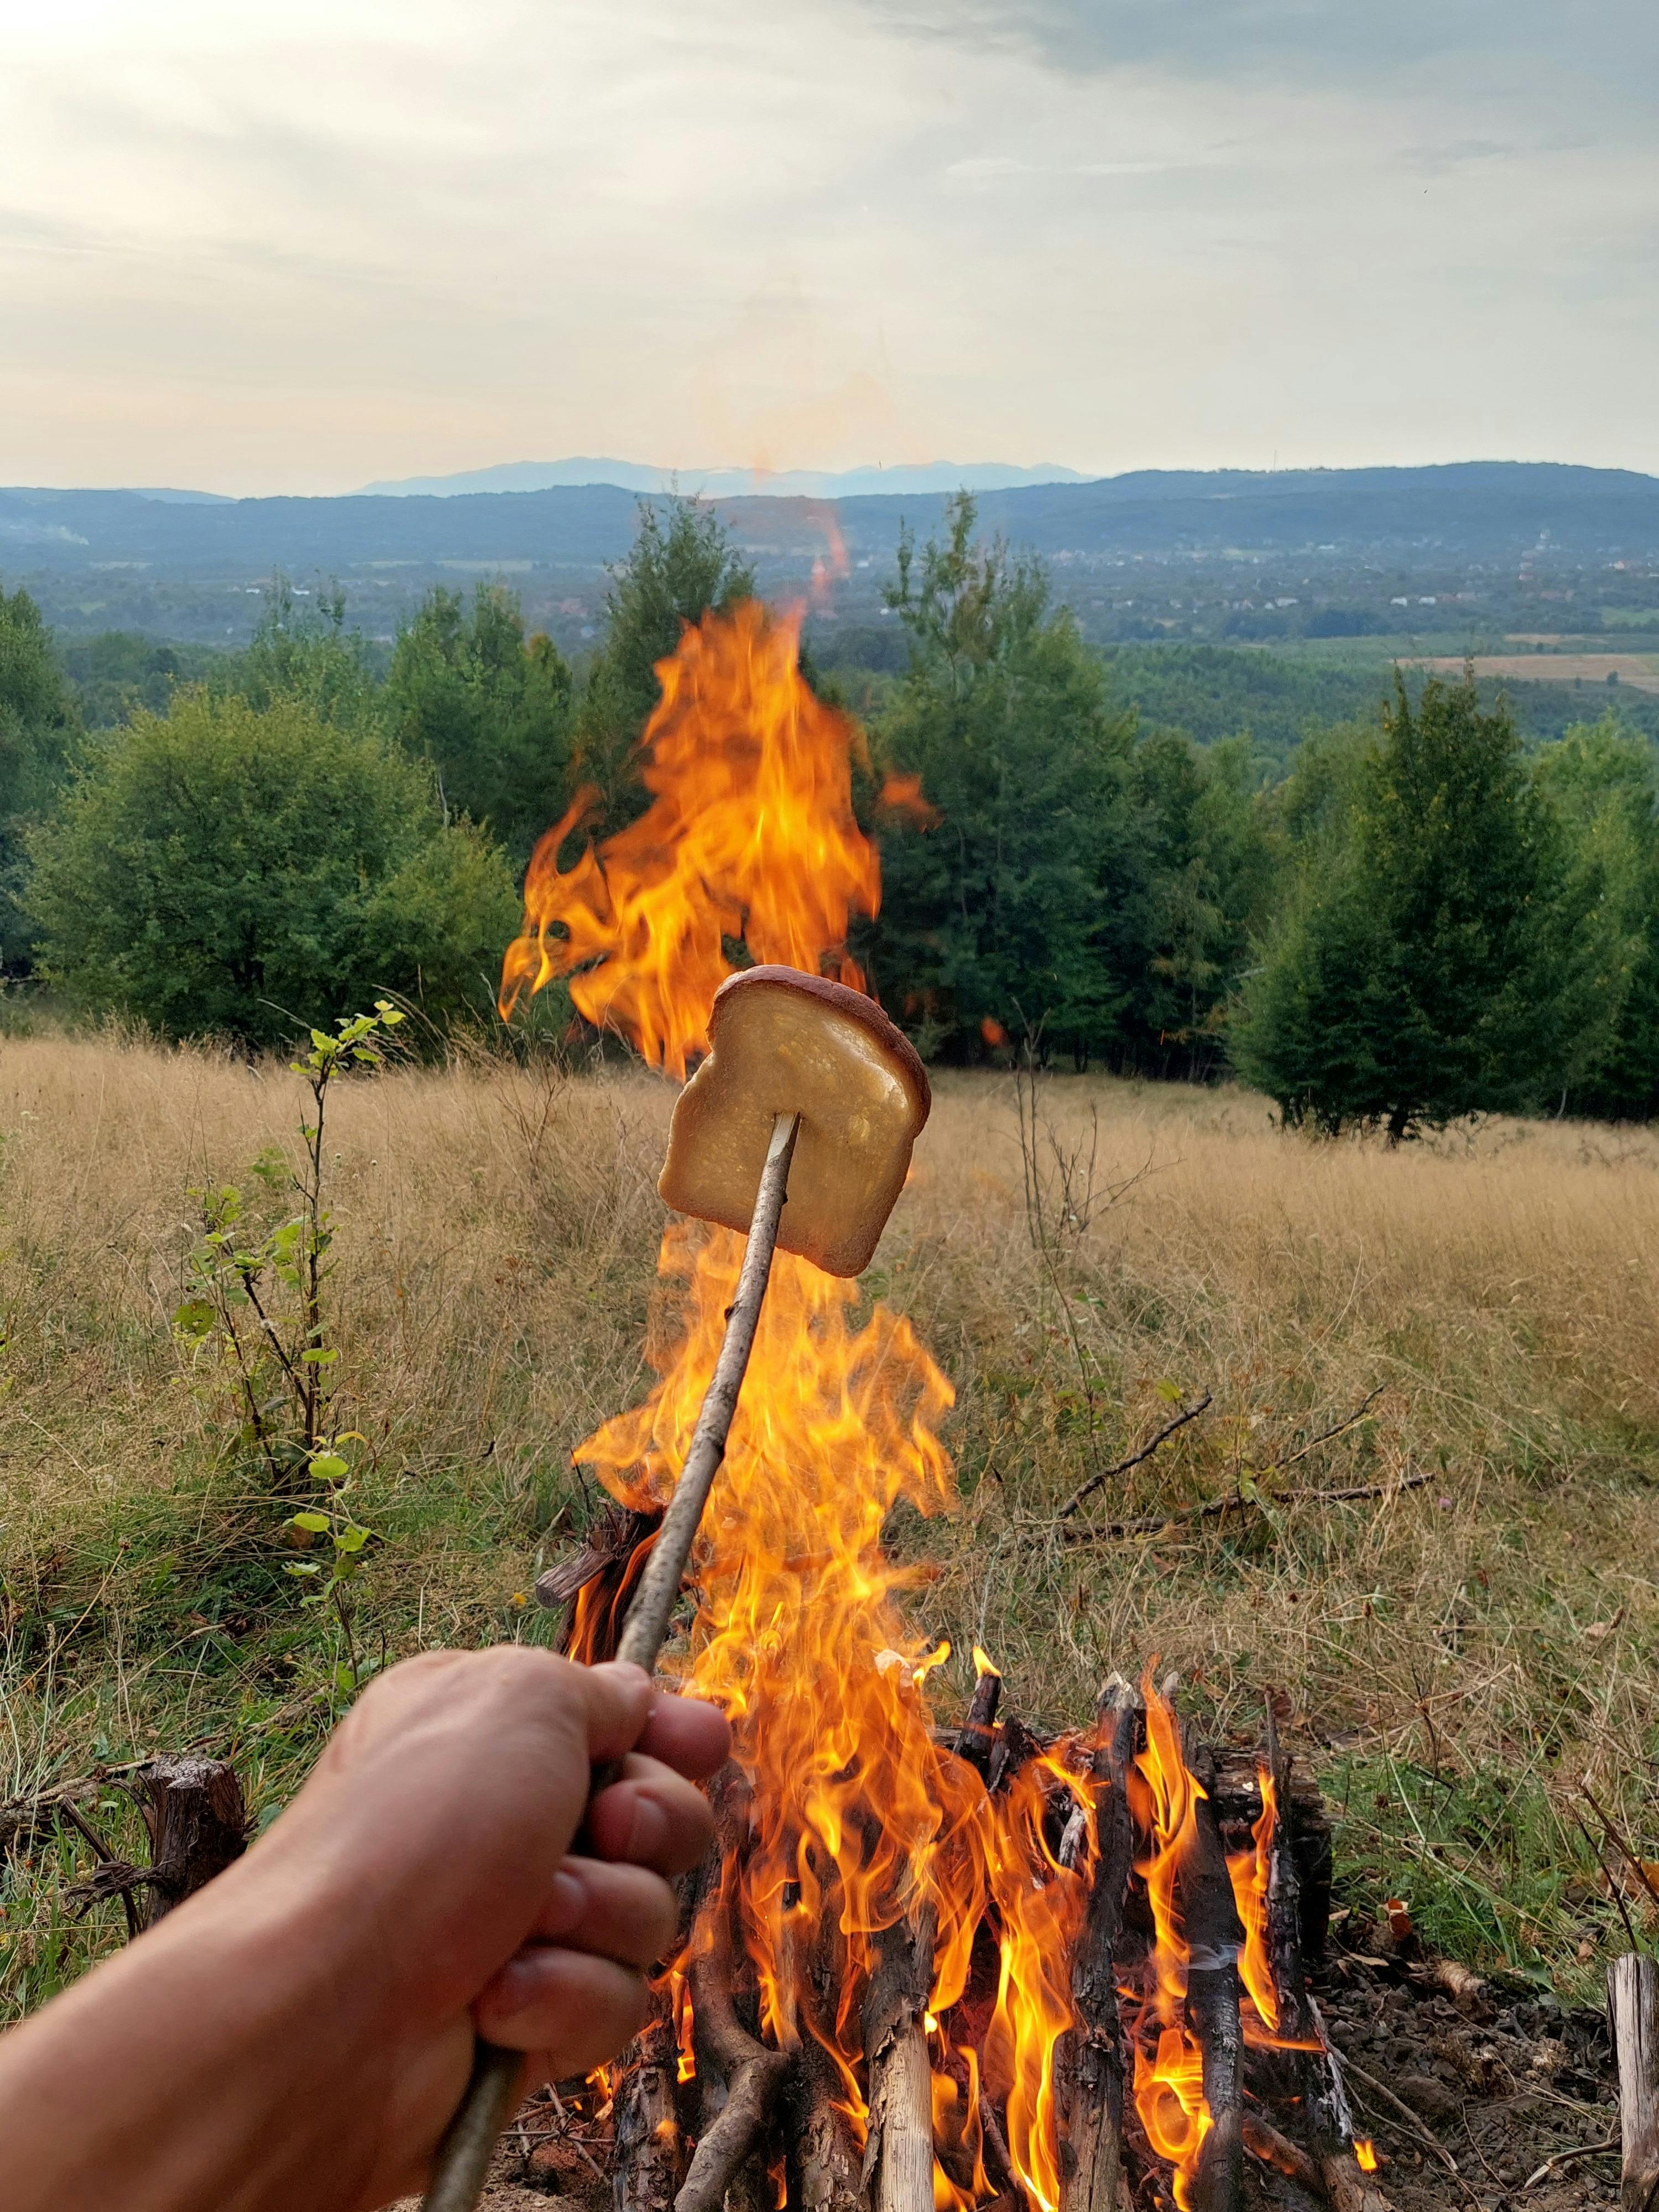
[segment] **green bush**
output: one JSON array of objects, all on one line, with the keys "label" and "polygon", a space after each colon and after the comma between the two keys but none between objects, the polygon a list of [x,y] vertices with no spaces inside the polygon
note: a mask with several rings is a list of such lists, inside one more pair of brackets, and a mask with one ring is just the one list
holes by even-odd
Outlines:
[{"label": "green bush", "polygon": [[261,711],[239,697],[181,691],[167,717],[142,713],[104,743],[52,821],[31,833],[27,902],[42,933],[42,969],[77,1005],[137,1016],[166,1036],[211,1033],[265,1048],[389,990],[418,998],[435,1020],[489,1004],[501,948],[516,927],[519,902],[501,855],[470,824],[445,825],[422,769],[391,751],[374,732],[323,720],[310,703],[281,697]]}]

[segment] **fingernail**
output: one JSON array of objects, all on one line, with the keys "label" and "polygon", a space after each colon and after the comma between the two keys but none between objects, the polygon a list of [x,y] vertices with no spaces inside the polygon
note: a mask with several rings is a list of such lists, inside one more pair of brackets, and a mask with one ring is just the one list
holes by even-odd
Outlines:
[{"label": "fingernail", "polygon": [[637,1796],[627,1856],[635,1862],[641,1862],[655,1855],[668,1839],[668,1820],[663,1810],[653,1799],[641,1795]]},{"label": "fingernail", "polygon": [[551,1934],[562,1934],[576,1925],[586,1905],[586,1892],[580,1879],[568,1870],[561,1869],[553,1877],[545,1906],[540,1917],[542,1925]]}]

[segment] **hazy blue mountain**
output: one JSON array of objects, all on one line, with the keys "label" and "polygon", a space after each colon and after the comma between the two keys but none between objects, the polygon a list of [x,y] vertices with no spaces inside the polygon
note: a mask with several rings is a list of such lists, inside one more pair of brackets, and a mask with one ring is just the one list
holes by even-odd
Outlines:
[{"label": "hazy blue mountain", "polygon": [[952,493],[961,488],[978,491],[1089,480],[1081,471],[1044,463],[1028,468],[997,463],[959,464],[951,461],[888,468],[872,466],[836,472],[698,468],[673,471],[605,458],[578,458],[544,463],[514,463],[446,476],[380,482],[363,487],[367,496],[447,496],[506,492],[529,493],[562,488],[611,485],[641,493],[662,494],[676,490],[702,497],[761,496],[836,499],[848,496]]},{"label": "hazy blue mountain", "polygon": [[[1207,473],[1148,471],[1097,481],[988,490],[980,495],[981,525],[1051,558],[1088,560],[1245,550],[1510,561],[1540,548],[1576,555],[1645,555],[1659,550],[1659,479],[1632,472],[1550,465],[1478,463],[1423,468]],[[625,553],[635,528],[636,493],[603,484],[526,493],[259,499],[177,503],[130,492],[0,489],[0,574],[122,568],[232,580],[289,571],[414,570],[424,567],[596,569]],[[717,501],[740,545],[772,573],[807,573],[826,544],[823,504],[802,497],[749,496]],[[941,522],[943,493],[841,498],[834,516],[851,562],[881,568],[890,562],[902,524],[924,536]]]}]

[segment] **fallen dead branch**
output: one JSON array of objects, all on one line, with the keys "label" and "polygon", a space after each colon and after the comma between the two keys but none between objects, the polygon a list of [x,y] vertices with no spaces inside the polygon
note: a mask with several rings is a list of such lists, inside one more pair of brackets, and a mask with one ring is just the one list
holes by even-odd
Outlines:
[{"label": "fallen dead branch", "polygon": [[1212,1393],[1206,1392],[1201,1399],[1176,1415],[1138,1450],[1115,1465],[1094,1474],[1060,1507],[1054,1518],[1062,1521],[1069,1518],[1089,1497],[1107,1483],[1148,1460],[1176,1433],[1204,1413],[1212,1403]]},{"label": "fallen dead branch", "polygon": [[[1111,1540],[1142,1534],[1158,1534],[1223,1516],[1231,1511],[1243,1512],[1266,1506],[1275,1509],[1302,1505],[1344,1504],[1395,1497],[1425,1486],[1435,1478],[1433,1469],[1393,1480],[1327,1490],[1299,1489],[1252,1496],[1239,1489],[1223,1498],[1174,1511],[1061,1531],[1061,1540],[1068,1544]],[[1253,1479],[1252,1491],[1260,1492],[1261,1478]]]}]

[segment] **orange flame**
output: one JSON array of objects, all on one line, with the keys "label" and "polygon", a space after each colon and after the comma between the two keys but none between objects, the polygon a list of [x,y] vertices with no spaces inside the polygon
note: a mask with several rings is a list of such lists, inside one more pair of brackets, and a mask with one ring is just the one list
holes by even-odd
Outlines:
[{"label": "orange flame", "polygon": [[1357,2138],[1354,2144],[1355,2160],[1364,2172],[1376,2172],[1378,2168],[1379,2161],[1374,2146],[1369,2139]]},{"label": "orange flame", "polygon": [[1196,1804],[1203,1790],[1186,1766],[1175,1711],[1153,1685],[1150,1666],[1142,1685],[1146,1711],[1146,1747],[1135,1760],[1132,1802],[1139,1827],[1152,1833],[1152,1854],[1136,1865],[1146,1881],[1157,1936],[1152,1961],[1155,1982],[1146,2014],[1133,2025],[1133,2098],[1153,2151],[1172,2165],[1174,2197],[1181,2212],[1188,2212],[1200,2147],[1213,2122],[1203,2092],[1201,2053],[1186,2023],[1186,2000],[1189,1958],[1176,1893],[1179,1868],[1196,1839]]},{"label": "orange flame", "polygon": [[1058,2212],[1060,2193],[1053,2065],[1054,2047],[1073,2021],[1069,1966],[1087,1903],[1088,1856],[1078,1868],[1063,1867],[1050,1850],[1044,1831],[1048,1783],[1073,1787],[1075,1778],[1052,1756],[1022,1768],[998,1807],[998,1845],[990,1858],[991,1892],[1000,1915],[1000,1973],[996,2004],[984,2051],[988,2075],[1000,2075],[1006,2097],[1008,2149],[1016,2177],[1036,2212]]},{"label": "orange flame", "polygon": [[1252,1850],[1228,1855],[1227,1866],[1239,1918],[1247,1936],[1238,1960],[1240,1975],[1249,2001],[1244,2014],[1246,2036],[1251,2033],[1250,2008],[1273,2040],[1279,2027],[1279,2008],[1267,1942],[1267,1899],[1273,1839],[1277,1820],[1276,1790],[1271,1771],[1264,1763],[1257,1767],[1262,1809],[1252,1829]]},{"label": "orange flame", "polygon": [[675,653],[656,665],[663,695],[641,737],[642,780],[653,799],[643,816],[561,872],[557,857],[566,841],[593,817],[599,793],[586,787],[538,844],[526,873],[525,928],[505,955],[499,1004],[505,1019],[523,996],[568,976],[573,1003],[592,1024],[626,1034],[649,1062],[684,1077],[688,1060],[706,1047],[706,1022],[714,991],[732,969],[724,941],[744,939],[755,959],[832,975],[858,988],[865,979],[844,948],[852,915],[874,915],[879,902],[879,861],[853,816],[850,765],[862,755],[862,737],[851,718],[817,700],[798,669],[799,614],[776,617],[753,599],[687,629]]}]

